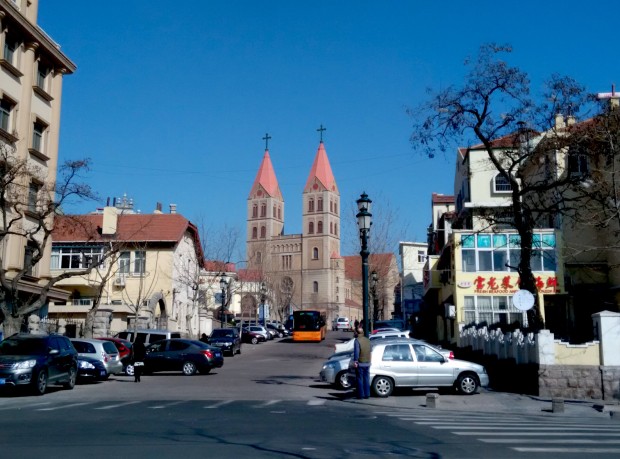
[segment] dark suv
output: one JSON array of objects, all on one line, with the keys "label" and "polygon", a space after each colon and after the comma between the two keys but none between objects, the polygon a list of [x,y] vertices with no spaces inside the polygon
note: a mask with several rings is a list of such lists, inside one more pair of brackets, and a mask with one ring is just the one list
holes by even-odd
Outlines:
[{"label": "dark suv", "polygon": [[213,330],[208,339],[208,344],[220,348],[224,352],[230,353],[233,357],[236,353],[241,354],[241,339],[238,330],[235,328],[219,328]]},{"label": "dark suv", "polygon": [[40,395],[44,394],[49,383],[61,384],[68,389],[73,389],[77,375],[77,352],[67,337],[58,335],[34,335],[19,333],[11,336],[0,343],[0,386],[28,386],[35,394]]}]

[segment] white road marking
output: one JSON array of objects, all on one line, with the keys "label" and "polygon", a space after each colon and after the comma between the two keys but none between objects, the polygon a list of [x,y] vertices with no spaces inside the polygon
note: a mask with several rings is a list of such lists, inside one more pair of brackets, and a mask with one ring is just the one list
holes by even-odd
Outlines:
[{"label": "white road marking", "polygon": [[317,406],[325,404],[325,400],[309,400],[307,403],[307,405],[312,406]]},{"label": "white road marking", "polygon": [[54,406],[56,407],[40,408],[36,410],[38,411],[51,411],[61,409],[69,408],[73,407],[86,405],[90,403],[91,402],[83,402],[81,403],[75,403],[66,405]]},{"label": "white road marking", "polygon": [[539,448],[522,447],[518,448],[511,448],[519,452],[551,453],[567,453],[596,454],[594,453],[603,454],[620,454],[620,448],[545,448],[543,447]]},{"label": "white road marking", "polygon": [[147,407],[149,408],[152,409],[160,409],[165,408],[183,403],[187,402],[185,401],[175,401],[177,402],[173,402],[166,404],[154,406]]},{"label": "white road marking", "polygon": [[141,401],[129,401],[131,402],[116,403],[118,404],[103,406],[105,407],[98,407],[94,409],[101,410],[106,410],[116,408],[118,407],[131,405],[135,404],[142,403]]},{"label": "white road marking", "polygon": [[592,431],[597,432],[606,431],[620,433],[619,429],[614,427],[590,426],[568,426],[562,425],[554,427],[530,426],[523,426],[517,425],[505,427],[489,426],[477,426],[474,424],[466,426],[458,425],[433,425],[434,428],[441,430],[446,430],[453,429],[461,431],[472,430],[476,429],[480,430],[501,431],[507,431],[511,432],[516,431],[524,432],[533,431],[545,431],[547,432],[556,431],[560,429],[565,432],[570,431],[571,433],[578,432],[587,432]]},{"label": "white road marking", "polygon": [[[620,440],[586,439],[539,439],[535,441],[538,444],[620,444]],[[479,439],[480,441],[485,443],[500,444],[522,443],[524,439]]]},{"label": "white road marking", "polygon": [[40,403],[21,405],[22,406],[17,405],[9,406],[0,408],[0,412],[1,410],[20,409],[24,409],[33,408],[39,406],[49,405],[52,403],[50,402],[42,402]]},{"label": "white road marking", "polygon": [[[519,436],[523,437],[544,436],[570,436],[574,438],[578,433],[572,432],[499,432],[478,431],[474,432],[451,432],[456,435],[467,436],[512,436],[510,437]],[[589,432],[583,435],[590,437],[599,437],[603,436],[607,437],[611,436],[616,437],[620,436],[620,433],[614,433],[610,432],[606,433],[594,432]]]},{"label": "white road marking", "polygon": [[232,400],[225,400],[227,401],[222,401],[211,405],[203,407],[206,409],[213,409],[218,408],[225,405],[229,404],[233,402]]},{"label": "white road marking", "polygon": [[264,408],[269,406],[274,405],[280,402],[282,400],[269,400],[271,401],[266,401],[262,403],[257,405],[253,405],[252,408]]}]

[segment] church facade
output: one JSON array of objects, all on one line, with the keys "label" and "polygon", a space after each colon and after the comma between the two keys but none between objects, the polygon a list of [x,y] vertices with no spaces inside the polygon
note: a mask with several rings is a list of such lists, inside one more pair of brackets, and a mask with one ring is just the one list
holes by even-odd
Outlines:
[{"label": "church facade", "polygon": [[321,140],[301,196],[303,204],[302,221],[302,234],[284,235],[285,215],[285,203],[267,147],[247,200],[247,231],[246,254],[248,271],[258,274],[267,289],[267,301],[271,317],[286,318],[293,310],[312,309],[323,311],[328,322],[345,313],[345,272],[344,259],[340,254],[340,194],[328,158],[323,141]]}]

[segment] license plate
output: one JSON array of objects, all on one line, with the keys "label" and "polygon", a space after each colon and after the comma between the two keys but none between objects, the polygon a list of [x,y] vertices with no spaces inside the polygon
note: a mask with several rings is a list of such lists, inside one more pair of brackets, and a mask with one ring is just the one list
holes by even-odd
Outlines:
[{"label": "license plate", "polygon": [[0,378],[0,385],[2,385],[6,384],[6,379],[4,378]]},{"label": "license plate", "polygon": [[216,352],[215,355],[216,357],[220,357],[221,355],[221,353],[220,352]]},{"label": "license plate", "polygon": [[105,370],[101,370],[100,372],[100,376],[105,376],[107,372]]}]

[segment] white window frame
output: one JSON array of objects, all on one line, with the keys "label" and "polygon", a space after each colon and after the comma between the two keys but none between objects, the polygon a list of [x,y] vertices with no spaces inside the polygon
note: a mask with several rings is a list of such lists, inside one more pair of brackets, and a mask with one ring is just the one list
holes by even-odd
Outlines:
[{"label": "white window frame", "polygon": [[512,188],[511,183],[501,174],[497,174],[493,179],[493,188],[495,193],[512,193]]}]

